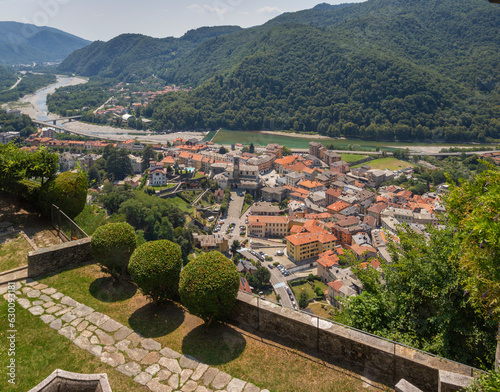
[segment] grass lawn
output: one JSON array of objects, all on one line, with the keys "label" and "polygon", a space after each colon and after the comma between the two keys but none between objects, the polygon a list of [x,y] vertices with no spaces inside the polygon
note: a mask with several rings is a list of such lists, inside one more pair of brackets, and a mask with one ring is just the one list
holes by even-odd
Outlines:
[{"label": "grass lawn", "polygon": [[368,158],[368,156],[367,155],[349,154],[341,154],[342,160],[348,163],[355,162],[364,159]]},{"label": "grass lawn", "polygon": [[184,192],[179,193],[191,203],[204,192],[202,191],[182,191]]},{"label": "grass lawn", "polygon": [[[69,339],[64,337],[44,323],[39,317],[33,315],[18,305],[16,309],[16,314],[15,326],[17,331],[16,338],[16,381],[14,385],[7,383],[7,376],[2,374],[2,390],[25,392],[34,387],[57,369],[78,373],[107,373],[109,382],[113,392],[126,392],[130,391],[145,392],[150,390],[134,382],[131,378],[124,375],[110,366],[103,363],[95,356],[71,343]],[[0,317],[0,335],[2,351],[6,348],[7,341],[6,336],[9,329],[7,322],[7,317]],[[0,302],[0,311],[3,316],[7,314],[7,302],[1,297]],[[9,356],[2,354],[0,358],[2,368],[6,369]]]},{"label": "grass lawn", "polygon": [[[394,170],[404,169],[415,166],[408,162],[399,160],[395,158],[389,157],[387,158],[383,158],[374,160],[364,164],[369,166],[373,169],[378,169],[383,170],[385,169]],[[361,166],[360,164],[355,167]]]},{"label": "grass lawn", "polygon": [[175,183],[171,184],[167,184],[166,186],[157,186],[153,187],[156,192],[161,192],[159,191],[171,189],[176,187],[178,185]]},{"label": "grass lawn", "polygon": [[314,291],[315,286],[320,286],[320,287],[326,294],[327,290],[327,286],[323,283],[319,281],[315,281],[311,283],[307,282],[301,285],[295,286],[291,286],[291,287],[294,292],[295,297],[298,299],[301,292],[305,291],[307,295],[309,300],[313,299],[316,295]]},{"label": "grass lawn", "polygon": [[193,178],[193,179],[197,179],[202,178],[207,176],[204,174],[200,174],[202,173],[197,172]]},{"label": "grass lawn", "polygon": [[[38,280],[101,312],[128,326],[146,337],[155,339],[163,345],[192,356],[231,375],[252,383],[262,388],[267,388],[273,392],[283,391],[306,392],[312,390],[320,392],[345,392],[362,390],[362,383],[359,376],[301,352],[299,347],[283,346],[254,335],[230,325],[216,325],[207,329],[200,319],[187,313],[182,307],[174,303],[159,307],[154,306],[131,285],[113,286],[109,277],[103,274],[95,264],[68,271]],[[63,361],[72,361],[71,357],[65,355]],[[46,336],[37,332],[34,336]],[[139,387],[128,390],[140,391]],[[50,329],[45,325],[43,331]]]},{"label": "grass lawn", "polygon": [[313,311],[315,315],[322,317],[326,319],[332,319],[333,321],[333,315],[332,315],[328,312],[331,311],[335,312],[335,308],[325,302],[315,302],[310,304],[307,308],[312,310]]},{"label": "grass lawn", "polygon": [[18,236],[6,236],[0,238],[0,272],[8,271],[10,270],[27,264],[27,257],[29,252],[34,250],[21,234],[16,235]]},{"label": "grass lawn", "polygon": [[184,212],[190,214],[193,212],[193,207],[189,204],[179,197],[174,197],[176,198],[169,198],[164,200],[166,200],[170,203],[182,210]]}]

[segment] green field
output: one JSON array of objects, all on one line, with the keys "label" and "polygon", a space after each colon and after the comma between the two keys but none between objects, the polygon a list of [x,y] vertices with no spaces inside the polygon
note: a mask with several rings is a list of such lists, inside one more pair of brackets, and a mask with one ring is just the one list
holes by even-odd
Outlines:
[{"label": "green field", "polygon": [[355,154],[341,154],[342,160],[348,163],[355,162],[364,159],[368,158],[368,156],[367,155]]},{"label": "green field", "polygon": [[308,135],[304,134],[304,138],[288,136],[284,133],[279,135],[268,134],[260,131],[234,131],[222,129],[212,141],[217,144],[229,145],[239,143],[246,145],[252,143],[257,146],[266,146],[271,143],[275,143],[296,149],[308,149],[310,140],[314,140],[322,143],[326,146],[333,144],[336,150],[348,150],[350,146],[355,146],[355,150],[374,151],[378,147],[382,150],[389,151],[410,145],[421,146],[442,146],[443,148],[458,147],[489,147],[493,148],[495,146],[489,145],[445,144],[398,142],[384,142],[342,139],[318,139],[313,135]]},{"label": "green field", "polygon": [[[377,159],[364,164],[369,166],[373,169],[378,169],[382,170],[387,169],[395,171],[400,169],[404,169],[415,166],[408,162],[399,160],[395,158],[380,158],[382,159]],[[357,165],[353,167],[359,167],[362,165]]]}]

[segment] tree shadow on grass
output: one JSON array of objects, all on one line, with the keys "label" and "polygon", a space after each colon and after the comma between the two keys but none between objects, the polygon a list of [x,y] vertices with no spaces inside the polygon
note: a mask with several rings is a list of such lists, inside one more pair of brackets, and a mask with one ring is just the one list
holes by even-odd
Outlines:
[{"label": "tree shadow on grass", "polygon": [[108,276],[109,277],[102,277],[95,280],[90,284],[89,291],[92,296],[102,302],[110,303],[123,301],[131,298],[137,293],[137,287],[133,283],[122,280],[117,282],[112,277]]},{"label": "tree shadow on grass", "polygon": [[156,338],[170,334],[182,325],[185,317],[183,308],[173,302],[167,302],[160,305],[150,303],[135,311],[130,317],[128,321],[133,330],[138,333],[147,338]]},{"label": "tree shadow on grass", "polygon": [[192,330],[189,334],[184,337],[182,345],[182,352],[191,356],[209,365],[215,366],[227,363],[237,358],[242,354],[246,347],[246,341],[242,334],[227,325],[221,324],[216,324],[209,327],[202,325]]}]

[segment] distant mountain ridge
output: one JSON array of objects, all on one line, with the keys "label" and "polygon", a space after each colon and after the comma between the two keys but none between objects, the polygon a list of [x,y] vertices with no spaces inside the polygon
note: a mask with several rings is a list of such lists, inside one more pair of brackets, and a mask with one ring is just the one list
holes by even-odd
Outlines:
[{"label": "distant mountain ridge", "polygon": [[[180,40],[168,42],[170,52],[157,56],[147,48],[166,45],[152,38],[134,38],[138,41],[151,39],[151,45],[132,45],[117,58],[111,56],[114,45],[126,42],[129,37],[121,36],[99,47],[99,56],[93,56],[93,45],[73,53],[61,65],[61,69],[90,76],[125,78],[146,78],[153,74],[166,82],[195,87],[192,92],[166,95],[157,99],[143,113],[154,120],[154,129],[188,129],[222,127],[251,130],[272,129],[279,123],[286,129],[297,131],[315,131],[325,135],[395,140],[433,140],[438,141],[477,140],[482,141],[500,138],[500,73],[496,72],[500,59],[500,33],[500,8],[483,0],[370,0],[361,3],[332,6],[321,4],[309,10],[283,14],[258,27],[241,29],[201,40],[191,47]],[[100,58],[99,67],[89,67]]]},{"label": "distant mountain ridge", "polygon": [[65,59],[69,54],[90,44],[90,41],[78,37],[54,28],[14,22],[0,22],[0,64],[6,65],[29,64],[35,62],[59,62]]}]

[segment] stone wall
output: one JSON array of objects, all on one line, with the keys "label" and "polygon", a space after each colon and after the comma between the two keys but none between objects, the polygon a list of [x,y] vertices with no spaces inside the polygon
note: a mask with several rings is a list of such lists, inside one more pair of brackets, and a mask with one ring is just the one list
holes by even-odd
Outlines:
[{"label": "stone wall", "polygon": [[67,243],[55,245],[51,247],[39,249],[28,253],[28,277],[34,277],[39,276],[47,273],[54,272],[70,267],[77,267],[93,261],[93,259],[90,248],[91,237],[73,241]]},{"label": "stone wall", "polygon": [[474,368],[437,357],[364,333],[305,314],[294,311],[240,292],[237,301],[231,315],[232,322],[244,329],[248,329],[263,335],[271,340],[276,337],[284,339],[308,350],[313,350],[333,363],[355,371],[373,381],[384,384],[392,388],[403,378],[424,391],[437,391],[439,386],[439,371],[443,370],[461,375],[470,376],[474,374]]}]

